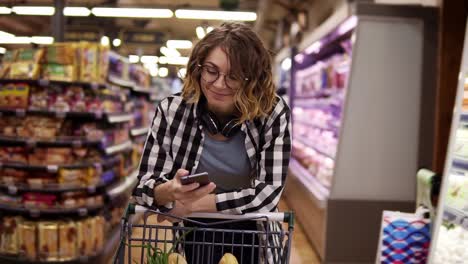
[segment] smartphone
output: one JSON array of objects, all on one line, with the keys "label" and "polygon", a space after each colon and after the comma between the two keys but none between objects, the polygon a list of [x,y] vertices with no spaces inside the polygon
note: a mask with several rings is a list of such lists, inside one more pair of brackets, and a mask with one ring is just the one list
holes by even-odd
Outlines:
[{"label": "smartphone", "polygon": [[185,185],[197,182],[202,186],[209,184],[210,182],[207,172],[201,172],[203,173],[199,173],[185,176],[181,177],[181,182],[184,186]]}]

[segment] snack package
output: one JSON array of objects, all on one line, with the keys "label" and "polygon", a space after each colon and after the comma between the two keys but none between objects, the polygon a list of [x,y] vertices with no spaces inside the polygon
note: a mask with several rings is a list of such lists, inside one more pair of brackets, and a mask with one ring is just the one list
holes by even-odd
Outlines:
[{"label": "snack package", "polygon": [[87,237],[90,236],[90,232],[88,230],[88,225],[86,224],[86,220],[81,220],[76,222],[77,238],[76,242],[77,246],[77,254],[81,256],[85,256],[88,255],[88,250],[90,247],[90,245],[88,245],[88,241]]},{"label": "snack package", "polygon": [[55,43],[51,45],[48,45],[45,49],[44,63],[49,64],[54,63],[52,64],[73,65],[75,62],[75,55],[76,57],[75,51],[76,45],[73,43]]},{"label": "snack package", "polygon": [[11,70],[10,68],[9,78],[14,79],[38,79],[40,74],[40,63],[42,59],[44,53],[44,49],[20,49],[18,51],[16,61],[11,64]]},{"label": "snack package", "polygon": [[16,59],[18,53],[17,50],[7,50],[3,57],[2,62],[0,66],[0,77],[1,79],[5,79],[10,78],[11,65]]},{"label": "snack package", "polygon": [[31,110],[48,110],[48,94],[46,89],[42,87],[38,87],[34,86],[31,89],[30,95],[29,108]]},{"label": "snack package", "polygon": [[65,261],[73,259],[77,257],[77,247],[76,241],[77,235],[76,224],[71,221],[64,221],[58,223],[59,243],[59,257],[60,261]]},{"label": "snack package", "polygon": [[73,185],[78,185],[76,186],[82,185],[85,180],[86,180],[88,172],[88,169],[66,169],[60,168],[59,173],[58,181],[60,184]]},{"label": "snack package", "polygon": [[107,76],[109,68],[109,47],[107,46],[100,45],[99,48],[99,61],[97,69],[98,71],[98,82],[101,83],[106,83],[107,79]]},{"label": "snack package", "polygon": [[71,191],[69,192],[65,192],[61,194],[61,206],[64,208],[77,208],[86,206],[86,199],[87,195],[86,192],[75,191]]},{"label": "snack package", "polygon": [[99,81],[98,72],[98,44],[85,42],[80,42],[80,69],[79,80],[83,82],[95,82]]},{"label": "snack package", "polygon": [[7,254],[17,254],[18,252],[17,236],[18,228],[18,224],[20,220],[18,217],[3,217],[2,221],[0,221],[0,253]]},{"label": "snack package", "polygon": [[58,227],[57,223],[53,222],[40,222],[38,225],[38,237],[39,259],[43,261],[58,261],[59,259],[58,240],[59,242],[58,235]]},{"label": "snack package", "polygon": [[57,81],[64,81],[69,82],[76,81],[77,79],[77,70],[75,66],[73,65],[51,64],[44,64],[43,67],[42,77],[45,79]]},{"label": "snack package", "polygon": [[24,256],[29,260],[35,260],[37,256],[38,251],[36,247],[37,239],[37,230],[36,223],[31,221],[23,221],[18,224],[18,231],[19,251],[19,255]]},{"label": "snack package", "polygon": [[100,252],[102,249],[104,245],[105,228],[106,222],[103,216],[96,216],[94,222],[95,220],[95,232],[96,234],[94,247],[96,252]]},{"label": "snack package", "polygon": [[26,180],[26,183],[32,187],[37,187],[35,188],[41,187],[46,188],[45,186],[49,185],[53,185],[57,184],[57,181],[56,176],[54,173],[42,172],[35,172],[29,176]]},{"label": "snack package", "polygon": [[57,200],[57,196],[55,194],[51,194],[35,193],[30,192],[28,193],[24,193],[22,197],[23,197],[23,204],[25,207],[32,208],[50,208],[54,207]]},{"label": "snack package", "polygon": [[5,184],[9,184],[14,185],[25,182],[26,177],[27,179],[28,173],[25,171],[15,169],[7,168],[6,168],[1,170],[0,171],[0,181]]}]

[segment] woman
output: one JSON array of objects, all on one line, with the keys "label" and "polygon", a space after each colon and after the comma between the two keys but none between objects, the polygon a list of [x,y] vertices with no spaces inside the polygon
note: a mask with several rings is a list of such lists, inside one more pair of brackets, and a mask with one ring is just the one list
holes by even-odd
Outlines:
[{"label": "woman", "polygon": [[[139,183],[134,191],[134,195],[139,203],[173,215],[183,217],[193,212],[221,212],[231,214],[275,211],[282,192],[287,174],[291,146],[289,128],[290,109],[282,99],[275,94],[275,88],[272,82],[271,58],[257,35],[245,24],[230,22],[223,24],[209,33],[195,45],[188,63],[182,94],[168,97],[158,105],[139,168]],[[201,187],[196,183],[182,186],[180,178],[186,175],[205,171],[209,172],[211,183]],[[255,223],[248,226],[243,225],[228,227],[236,229],[256,229]],[[191,254],[186,252],[189,258]]]}]

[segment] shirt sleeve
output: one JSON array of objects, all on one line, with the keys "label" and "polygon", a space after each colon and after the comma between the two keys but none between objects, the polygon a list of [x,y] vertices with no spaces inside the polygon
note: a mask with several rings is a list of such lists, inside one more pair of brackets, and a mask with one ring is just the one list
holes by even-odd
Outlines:
[{"label": "shirt sleeve", "polygon": [[165,205],[155,205],[154,189],[157,184],[168,181],[167,175],[169,174],[173,166],[173,161],[166,148],[169,146],[168,127],[167,119],[163,110],[165,105],[167,106],[167,100],[163,100],[157,107],[150,131],[149,131],[145,145],[143,154],[140,162],[138,176],[138,183],[133,192],[133,194],[138,204],[164,212],[166,212],[173,208],[173,204],[172,202]]},{"label": "shirt sleeve", "polygon": [[257,175],[253,188],[249,188],[238,191],[217,194],[215,198],[217,210],[224,213],[235,214],[241,214],[255,212],[268,212],[275,211],[282,193],[288,170],[291,148],[291,139],[289,130],[290,110],[283,101],[281,107],[276,106],[274,111],[280,112],[274,118],[270,118],[267,122],[265,131],[258,137],[263,137],[264,143],[260,150],[260,159],[259,163],[260,171]]}]

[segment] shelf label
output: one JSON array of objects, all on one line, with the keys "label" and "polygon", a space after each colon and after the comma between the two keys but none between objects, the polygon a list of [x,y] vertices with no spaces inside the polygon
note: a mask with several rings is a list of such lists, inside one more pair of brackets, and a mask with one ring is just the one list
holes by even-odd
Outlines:
[{"label": "shelf label", "polygon": [[18,190],[18,189],[17,187],[13,185],[9,185],[8,188],[8,193],[12,195],[13,195],[17,194]]},{"label": "shelf label", "polygon": [[80,140],[76,140],[72,141],[72,147],[77,148],[81,148],[83,146],[83,142]]},{"label": "shelf label", "polygon": [[29,209],[29,212],[30,216],[35,218],[40,217],[40,211],[37,209]]},{"label": "shelf label", "polygon": [[59,111],[61,112],[56,112],[55,114],[56,118],[65,118],[67,113],[65,112],[63,112]]},{"label": "shelf label", "polygon": [[58,165],[47,165],[47,171],[50,173],[56,173],[58,170]]},{"label": "shelf label", "polygon": [[81,208],[77,209],[77,211],[80,216],[84,216],[88,215],[88,210],[85,208]]},{"label": "shelf label", "polygon": [[38,82],[39,86],[48,86],[50,85],[50,81],[47,79],[40,79]]},{"label": "shelf label", "polygon": [[99,89],[99,83],[95,82],[92,82],[91,85],[90,85],[93,90],[95,90]]},{"label": "shelf label", "polygon": [[26,140],[26,146],[29,148],[35,148],[37,146],[37,142],[33,139],[30,139]]},{"label": "shelf label", "polygon": [[88,193],[92,194],[96,192],[96,186],[89,186],[87,189]]},{"label": "shelf label", "polygon": [[26,113],[27,112],[23,109],[16,109],[15,112],[16,116],[19,117],[25,117]]}]

